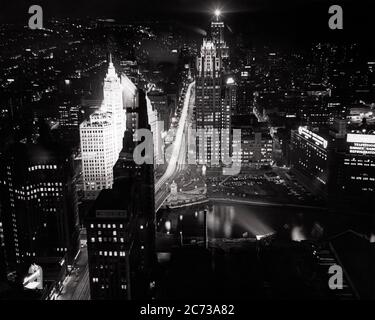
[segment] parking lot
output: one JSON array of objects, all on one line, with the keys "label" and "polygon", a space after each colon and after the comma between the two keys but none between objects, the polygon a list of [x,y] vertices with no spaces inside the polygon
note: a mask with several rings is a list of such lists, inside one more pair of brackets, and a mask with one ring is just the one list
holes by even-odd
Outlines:
[{"label": "parking lot", "polygon": [[207,182],[209,195],[218,196],[253,199],[259,199],[261,198],[266,200],[284,203],[313,204],[317,202],[317,198],[308,190],[304,187],[294,178],[291,179],[284,175],[279,174],[272,168],[267,170],[257,169],[252,172],[243,173],[235,176],[218,176],[208,178]]}]

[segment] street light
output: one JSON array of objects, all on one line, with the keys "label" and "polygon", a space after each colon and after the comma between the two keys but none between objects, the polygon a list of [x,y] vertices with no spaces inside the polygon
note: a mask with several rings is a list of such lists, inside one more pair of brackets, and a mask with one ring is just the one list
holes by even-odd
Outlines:
[{"label": "street light", "polygon": [[221,15],[221,11],[218,9],[217,8],[214,12],[215,15],[217,19],[219,19],[217,18]]}]

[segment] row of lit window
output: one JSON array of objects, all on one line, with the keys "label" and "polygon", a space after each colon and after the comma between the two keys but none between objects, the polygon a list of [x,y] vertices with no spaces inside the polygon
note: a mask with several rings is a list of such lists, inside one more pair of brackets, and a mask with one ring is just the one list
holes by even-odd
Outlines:
[{"label": "row of lit window", "polygon": [[36,165],[38,166],[33,166],[28,168],[28,171],[32,171],[40,169],[57,169],[57,165]]},{"label": "row of lit window", "polygon": [[351,179],[354,180],[358,180],[371,181],[375,181],[375,178],[364,177],[360,177],[359,175],[359,177],[351,176]]},{"label": "row of lit window", "polygon": [[[112,242],[112,240],[116,243],[117,241],[117,237],[112,237],[114,238],[108,237],[98,237],[98,242]],[[93,243],[95,242],[95,238],[93,236],[91,239],[92,244]],[[121,243],[124,243],[124,238],[121,237],[120,240]]]},{"label": "row of lit window", "polygon": [[[115,228],[120,227],[118,228],[123,228],[123,224],[119,224],[117,227],[117,224],[104,224],[98,223],[97,226],[97,228],[101,228],[106,229],[106,228],[110,229],[111,228]],[[94,224],[90,224],[90,228],[95,228],[95,225]]]},{"label": "row of lit window", "polygon": [[126,256],[126,252],[124,251],[118,251],[120,252],[114,251],[99,251],[99,256],[113,256],[118,257],[116,256],[124,257]]},{"label": "row of lit window", "polygon": [[360,162],[356,163],[354,162],[350,162],[352,163],[345,162],[345,165],[358,166],[363,166],[370,167],[368,166],[375,167],[375,164],[364,164]]}]

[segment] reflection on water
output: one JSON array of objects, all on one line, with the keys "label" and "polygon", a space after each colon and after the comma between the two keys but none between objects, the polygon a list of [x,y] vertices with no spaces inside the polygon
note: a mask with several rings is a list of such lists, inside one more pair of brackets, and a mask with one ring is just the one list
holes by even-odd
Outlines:
[{"label": "reflection on water", "polygon": [[291,239],[295,241],[299,241],[306,240],[307,238],[305,234],[302,226],[293,226],[291,229]]},{"label": "reflection on water", "polygon": [[258,216],[255,212],[246,208],[236,207],[231,205],[229,206],[214,206],[209,210],[208,217],[208,227],[210,234],[213,238],[232,238],[242,236],[245,232],[253,236],[266,234],[275,232],[269,224],[264,223],[262,218]]},{"label": "reflection on water", "polygon": [[[350,217],[331,214],[310,209],[283,208],[258,206],[238,205],[217,204],[207,208],[207,216],[208,234],[210,238],[229,238],[254,237],[276,232],[286,234],[292,239],[298,241],[309,239],[317,239],[350,229],[370,235],[369,225],[371,225],[369,218],[355,216]],[[183,233],[185,237],[203,236],[204,232],[204,207],[191,207],[177,210],[163,212],[158,231],[165,232],[169,231],[172,234]]]}]

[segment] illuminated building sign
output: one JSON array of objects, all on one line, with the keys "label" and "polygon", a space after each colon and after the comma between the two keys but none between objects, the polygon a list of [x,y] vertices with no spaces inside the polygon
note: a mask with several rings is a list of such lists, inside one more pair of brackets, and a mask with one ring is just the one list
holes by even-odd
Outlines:
[{"label": "illuminated building sign", "polygon": [[353,144],[349,146],[349,152],[353,154],[360,154],[375,155],[375,135],[363,134],[347,134],[347,142]]},{"label": "illuminated building sign", "polygon": [[370,135],[368,134],[352,134],[348,133],[347,136],[347,142],[356,143],[364,143],[375,144],[375,134]]},{"label": "illuminated building sign", "polygon": [[298,133],[305,138],[313,141],[316,145],[324,148],[325,149],[326,149],[328,145],[328,141],[320,136],[311,131],[307,129],[307,127],[300,126],[298,129]]},{"label": "illuminated building sign", "polygon": [[97,210],[96,213],[96,217],[101,218],[122,218],[127,216],[127,211],[125,210]]}]

